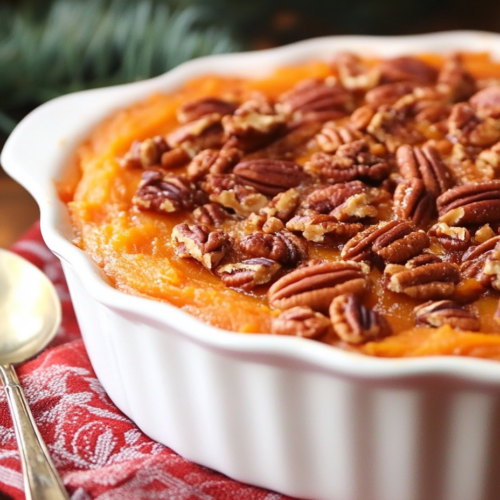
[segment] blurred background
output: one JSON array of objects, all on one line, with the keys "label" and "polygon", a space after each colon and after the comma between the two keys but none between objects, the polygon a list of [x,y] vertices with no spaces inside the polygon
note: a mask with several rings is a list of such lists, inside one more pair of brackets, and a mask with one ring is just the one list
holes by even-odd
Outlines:
[{"label": "blurred background", "polygon": [[[186,60],[206,54],[266,48],[317,36],[344,34],[396,35],[458,29],[473,29],[500,32],[500,0],[330,0],[11,0],[0,0],[0,148],[18,121],[36,106],[59,95],[83,89],[129,82],[158,75]],[[10,246],[39,216],[35,203],[26,192],[3,172],[0,165],[0,247]]]}]

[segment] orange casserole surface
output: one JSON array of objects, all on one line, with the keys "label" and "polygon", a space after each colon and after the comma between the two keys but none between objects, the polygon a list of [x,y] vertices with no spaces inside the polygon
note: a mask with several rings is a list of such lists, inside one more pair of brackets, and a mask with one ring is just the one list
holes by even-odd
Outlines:
[{"label": "orange casserole surface", "polygon": [[[428,143],[437,151],[453,182],[450,186],[485,185],[499,179],[500,152],[498,148],[498,164],[478,161],[482,152],[491,152],[500,140],[500,101],[497,114],[470,116],[467,127],[489,120],[498,126],[499,136],[476,141],[465,135],[466,126],[456,120],[450,125],[456,103],[466,103],[477,92],[500,85],[500,64],[492,62],[487,54],[464,54],[453,59],[459,83],[444,80],[443,67],[451,62],[435,55],[422,55],[417,59],[436,73],[434,82],[421,82],[418,66],[373,60],[361,60],[346,54],[340,63],[311,62],[298,66],[280,68],[266,78],[255,80],[208,75],[187,82],[184,87],[170,94],[157,93],[114,114],[94,129],[77,150],[64,178],[58,185],[60,197],[68,204],[77,236],[75,241],[102,269],[116,288],[126,293],[168,302],[212,325],[241,333],[295,333],[287,329],[273,327],[283,310],[268,299],[269,286],[303,266],[345,261],[341,253],[349,239],[310,236],[302,229],[289,230],[288,220],[271,220],[276,226],[264,234],[291,233],[308,249],[292,265],[281,262],[272,280],[241,287],[221,278],[218,269],[261,254],[246,255],[240,240],[263,230],[262,206],[243,214],[222,203],[225,219],[208,229],[226,234],[231,248],[210,269],[198,259],[186,255],[186,249],[172,235],[173,228],[187,222],[188,228],[200,222],[195,209],[216,199],[204,188],[207,178],[193,175],[192,162],[207,149],[218,152],[225,142],[199,145],[193,131],[187,141],[171,134],[186,123],[179,123],[179,110],[210,97],[234,104],[235,110],[252,100],[269,103],[286,116],[286,129],[242,147],[235,141],[239,162],[270,158],[277,161],[285,160],[299,165],[302,180],[278,190],[296,189],[301,197],[296,213],[303,217],[319,214],[304,202],[314,190],[346,182],[362,182],[371,212],[365,217],[357,215],[328,220],[337,225],[356,224],[350,238],[384,221],[403,219],[393,204],[394,189],[409,176],[398,162],[398,149],[408,144],[415,149]],[[435,256],[461,273],[445,294],[412,296],[386,286],[389,266],[400,266],[394,272],[400,272],[406,261],[376,256],[371,250],[366,290],[359,294],[358,310],[376,312],[371,324],[360,329],[361,341],[352,341],[329,327],[309,337],[343,348],[381,357],[402,357],[446,354],[500,359],[500,325],[495,318],[500,289],[484,280],[484,273],[461,272],[464,253],[497,236],[500,218],[494,214],[461,224],[440,213],[439,209],[421,224],[414,214],[407,217],[410,230],[430,234],[422,254]],[[345,146],[354,141],[338,134],[338,130],[356,130],[354,140],[367,142],[367,154],[375,155],[390,171],[378,178],[365,174],[339,179],[327,175],[313,155],[327,155],[328,161],[340,153],[331,144],[333,134]],[[194,194],[192,206],[180,204],[166,210],[150,209],[137,200],[145,170],[184,178],[201,193],[199,202]],[[437,325],[415,321],[414,308],[426,301],[449,300],[468,315],[480,320],[479,331],[458,330],[442,316]],[[293,103],[305,82],[334,87],[340,98],[327,109]],[[155,137],[168,138],[161,152],[180,152],[181,158],[175,165],[158,160],[147,166],[137,153],[137,145]],[[447,226],[464,228],[470,237],[460,239],[460,248],[449,245],[448,236],[428,229],[444,220]],[[443,81],[452,87],[440,103],[432,96],[433,112],[424,113],[427,101],[414,89],[443,87]],[[396,98],[378,102],[372,90],[383,85],[403,88],[401,82],[410,83],[407,90],[401,90]],[[268,204],[276,195],[272,190],[264,192],[243,174],[235,179],[266,197]],[[373,119],[391,113],[391,127],[375,129]],[[355,122],[353,115],[360,107],[370,115],[366,124]],[[373,333],[379,317],[389,323],[382,336]],[[229,120],[223,122],[222,141],[231,140]],[[473,76],[474,91],[462,90],[469,75]],[[315,315],[328,318],[328,309],[312,307]],[[231,176],[236,163],[218,175]],[[221,124],[215,120],[209,131],[217,131]],[[257,112],[274,118],[276,111]],[[411,122],[411,133],[400,128]],[[407,105],[399,99],[413,95]],[[292,133],[299,139],[286,142]],[[321,134],[331,142],[319,140]]]}]

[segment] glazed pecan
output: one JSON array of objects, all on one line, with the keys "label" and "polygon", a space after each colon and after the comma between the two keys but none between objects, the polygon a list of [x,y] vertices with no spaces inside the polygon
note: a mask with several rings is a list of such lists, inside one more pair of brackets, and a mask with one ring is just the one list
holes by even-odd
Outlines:
[{"label": "glazed pecan", "polygon": [[460,305],[450,300],[443,300],[439,301],[429,301],[414,308],[414,312],[417,323],[437,328],[445,325],[449,325],[458,330],[475,331],[479,331],[480,327],[480,322],[478,317],[471,312],[466,310]]},{"label": "glazed pecan", "polygon": [[165,169],[174,169],[183,166],[188,163],[191,159],[190,155],[184,148],[178,147],[168,151],[164,152],[161,157],[161,167]]},{"label": "glazed pecan", "polygon": [[283,230],[285,227],[284,223],[279,219],[275,217],[270,217],[263,223],[262,227],[262,231],[269,234],[273,233],[277,233]]},{"label": "glazed pecan", "polygon": [[224,256],[231,245],[231,239],[221,230],[211,231],[209,227],[202,225],[194,225],[190,226],[186,223],[182,223],[175,226],[172,231],[172,240],[175,246],[175,250],[177,255],[182,258],[188,258],[192,257],[201,263],[208,269],[214,268]]},{"label": "glazed pecan", "polygon": [[143,172],[141,181],[133,198],[132,203],[139,208],[145,210],[150,210],[161,213],[169,213],[184,210],[190,210],[194,208],[195,188],[185,177],[179,175],[167,174],[154,170],[148,170]]},{"label": "glazed pecan", "polygon": [[124,168],[146,168],[162,164],[161,163],[162,155],[170,149],[165,139],[161,136],[157,136],[141,141],[134,141],[129,150],[119,161],[120,165]]},{"label": "glazed pecan", "polygon": [[330,215],[325,215],[319,214],[317,215],[299,215],[294,217],[286,223],[286,228],[291,231],[302,232],[303,237],[310,241],[318,243],[324,243],[331,240],[338,241],[346,240],[350,238],[361,231],[364,226],[360,223],[344,223],[340,222],[334,217]]},{"label": "glazed pecan", "polygon": [[500,291],[500,245],[498,242],[491,252],[489,252],[484,264],[482,272],[483,277],[488,280],[490,286],[496,290]]},{"label": "glazed pecan", "polygon": [[423,180],[426,189],[436,197],[437,197],[452,187],[452,180],[451,175],[436,149],[430,145],[425,145],[421,148],[415,146],[403,145],[397,149],[396,156],[399,170],[404,179],[418,178]]},{"label": "glazed pecan", "polygon": [[241,150],[233,147],[224,145],[220,150],[209,149],[205,149],[196,155],[192,160],[188,166],[187,173],[189,178],[195,181],[201,180],[204,177],[209,173],[216,174],[225,173],[237,164],[240,160],[243,154]]},{"label": "glazed pecan", "polygon": [[386,288],[392,292],[405,294],[413,298],[421,300],[434,300],[446,298],[452,295],[455,289],[455,285],[460,281],[460,275],[458,269],[452,264],[445,262],[439,262],[410,267],[394,264],[387,265],[384,271],[384,279]]},{"label": "glazed pecan", "polygon": [[330,155],[323,153],[315,153],[305,167],[318,174],[322,177],[337,182],[348,182],[356,179],[372,181],[381,181],[389,175],[390,171],[390,165],[382,158],[371,154],[368,142],[363,140],[359,140],[339,147],[335,155]]},{"label": "glazed pecan", "polygon": [[281,267],[277,262],[267,258],[252,258],[238,263],[225,265],[218,268],[217,273],[220,277],[222,281],[227,287],[241,289],[245,291],[250,291],[257,286],[270,282]]},{"label": "glazed pecan", "polygon": [[327,333],[331,328],[331,323],[330,319],[320,313],[313,311],[310,307],[298,306],[282,312],[279,316],[272,319],[271,333],[279,335],[288,335],[301,337],[311,339],[316,339]]},{"label": "glazed pecan", "polygon": [[254,187],[258,191],[264,194],[273,196],[281,192],[291,188],[297,187],[307,176],[302,167],[296,163],[288,161],[263,159],[255,159],[238,163],[233,171],[237,180],[243,184]]},{"label": "glazed pecan", "polygon": [[434,254],[430,253],[423,253],[413,258],[406,262],[405,267],[409,269],[415,269],[415,268],[430,264],[441,263],[442,259],[438,256]]},{"label": "glazed pecan", "polygon": [[500,140],[500,121],[490,117],[482,118],[478,115],[475,109],[466,103],[456,103],[453,107],[448,120],[448,128],[450,136],[462,144],[475,146],[486,147],[490,146]]},{"label": "glazed pecan", "polygon": [[428,232],[428,235],[436,238],[445,249],[452,251],[465,251],[471,244],[469,231],[465,228],[461,227],[449,227],[445,222],[440,222],[431,227]]},{"label": "glazed pecan", "polygon": [[223,139],[222,128],[220,124],[221,116],[217,114],[210,114],[202,117],[192,122],[186,123],[172,132],[167,137],[167,143],[172,148],[181,147],[187,151],[190,157],[194,157],[198,152],[204,149],[221,147]]},{"label": "glazed pecan", "polygon": [[256,191],[253,187],[244,185],[238,182],[233,174],[209,174],[202,186],[203,189],[209,196],[210,201],[218,203],[227,208],[233,209],[237,214],[247,217],[252,213],[256,213],[268,203],[268,198]]},{"label": "glazed pecan", "polygon": [[350,126],[355,130],[365,130],[370,123],[375,113],[375,111],[372,106],[366,105],[357,108],[350,116]]},{"label": "glazed pecan", "polygon": [[260,210],[260,214],[268,218],[274,217],[279,219],[284,222],[286,222],[291,218],[299,203],[300,195],[297,189],[293,188],[278,194],[264,207]]},{"label": "glazed pecan", "polygon": [[220,204],[216,203],[209,203],[197,208],[193,213],[194,219],[199,223],[208,226],[216,226],[222,224],[229,216],[228,212],[225,211]]},{"label": "glazed pecan", "polygon": [[416,83],[420,85],[431,85],[435,83],[437,78],[437,71],[434,67],[415,57],[411,56],[403,56],[384,60],[380,64],[381,80],[384,82],[402,82],[404,81]]},{"label": "glazed pecan", "polygon": [[495,236],[476,246],[471,247],[463,254],[460,269],[461,275],[465,278],[473,278],[480,282],[484,287],[488,287],[490,283],[490,277],[485,275],[483,271],[484,271],[485,264],[489,257],[492,256],[497,244],[500,243],[500,236]]},{"label": "glazed pecan", "polygon": [[357,297],[352,294],[344,294],[334,298],[329,308],[329,312],[333,330],[343,341],[353,344],[361,344],[366,342],[383,338],[392,334],[392,330],[386,319],[380,314],[363,306]]},{"label": "glazed pecan", "polygon": [[406,82],[397,82],[399,83],[387,84],[378,86],[366,93],[365,98],[367,104],[374,109],[378,108],[385,105],[390,106],[397,102],[402,97],[408,94],[411,94],[416,86],[414,83]]},{"label": "glazed pecan", "polygon": [[333,210],[330,215],[334,216],[339,222],[357,222],[367,218],[375,218],[378,214],[378,210],[371,204],[374,199],[366,193],[360,193],[351,196],[345,201]]},{"label": "glazed pecan", "polygon": [[364,139],[365,135],[358,130],[350,128],[346,126],[339,126],[334,122],[327,122],[315,137],[315,141],[323,152],[328,153],[333,153],[337,151],[340,146],[354,142],[354,141]]},{"label": "glazed pecan", "polygon": [[316,311],[327,312],[333,297],[347,293],[352,293],[356,295],[361,295],[367,291],[369,282],[361,264],[350,262],[330,262],[299,268],[281,278],[271,286],[268,292],[268,300],[271,305],[279,309],[289,309],[296,306],[307,306]]},{"label": "glazed pecan", "polygon": [[473,106],[481,117],[487,117],[500,118],[500,86],[491,86],[481,90],[471,97],[470,102],[471,106]]},{"label": "glazed pecan", "polygon": [[180,124],[184,124],[195,121],[207,115],[217,114],[221,117],[228,114],[232,114],[237,109],[237,105],[235,103],[213,97],[203,97],[185,103],[178,108],[177,113],[177,118]]},{"label": "glazed pecan", "polygon": [[380,72],[377,67],[369,68],[363,62],[356,54],[345,52],[337,55],[334,61],[340,81],[344,88],[351,90],[369,90],[377,85],[380,77]]},{"label": "glazed pecan", "polygon": [[317,188],[308,195],[304,200],[301,207],[323,214],[328,214],[352,196],[366,192],[367,186],[360,181],[353,181],[345,183],[339,183],[324,187]]},{"label": "glazed pecan", "polygon": [[423,180],[416,178],[401,181],[396,188],[393,201],[393,209],[396,216],[403,220],[409,220],[417,227],[422,228],[426,228],[434,216],[436,210],[435,205],[435,197],[426,189]]},{"label": "glazed pecan", "polygon": [[476,184],[469,184],[453,188],[440,196],[437,200],[437,206],[439,214],[439,222],[445,222],[450,225],[476,224],[500,221],[500,180],[494,180]]},{"label": "glazed pecan", "polygon": [[273,234],[267,234],[263,232],[256,232],[245,237],[240,241],[239,245],[243,253],[251,257],[261,257],[271,259],[285,265],[294,266],[307,258],[307,243],[300,238],[286,231]]},{"label": "glazed pecan", "polygon": [[464,66],[463,59],[461,55],[457,53],[453,53],[446,58],[440,71],[438,76],[437,89],[449,98],[450,102],[455,102],[467,100],[476,90],[476,83],[474,78]]}]

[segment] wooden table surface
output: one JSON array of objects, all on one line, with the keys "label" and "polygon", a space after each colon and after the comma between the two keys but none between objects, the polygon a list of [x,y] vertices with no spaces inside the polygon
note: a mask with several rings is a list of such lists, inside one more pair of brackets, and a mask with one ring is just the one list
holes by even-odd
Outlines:
[{"label": "wooden table surface", "polygon": [[0,167],[0,248],[7,248],[20,238],[25,231],[39,218],[39,211],[36,203],[29,193],[7,175]]}]

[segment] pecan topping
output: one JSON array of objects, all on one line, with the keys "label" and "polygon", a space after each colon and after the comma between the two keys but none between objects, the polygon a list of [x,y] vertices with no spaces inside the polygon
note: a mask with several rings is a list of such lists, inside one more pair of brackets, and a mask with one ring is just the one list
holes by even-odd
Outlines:
[{"label": "pecan topping", "polygon": [[472,97],[469,102],[478,112],[481,117],[487,117],[500,118],[500,86],[492,86],[481,90],[474,95]]},{"label": "pecan topping", "polygon": [[404,266],[409,269],[414,269],[421,266],[429,264],[441,263],[442,259],[438,256],[434,254],[429,253],[425,253],[417,256],[409,260]]},{"label": "pecan topping", "polygon": [[168,145],[172,148],[181,147],[185,149],[192,158],[200,151],[204,149],[220,147],[223,139],[222,130],[220,123],[221,117],[217,114],[210,114],[196,120],[185,124],[170,133],[167,137]]},{"label": "pecan topping", "polygon": [[162,213],[169,213],[184,210],[190,210],[194,208],[194,201],[195,195],[194,186],[185,178],[179,175],[167,174],[154,170],[150,170],[143,172],[141,181],[133,198],[132,203],[141,209],[150,210]]},{"label": "pecan topping", "polygon": [[444,262],[420,265],[412,268],[395,264],[390,264],[386,266],[384,273],[385,284],[387,289],[396,293],[402,293],[419,300],[434,300],[446,298],[452,295],[455,289],[455,285],[460,281],[460,275],[458,269],[452,264]]},{"label": "pecan topping", "polygon": [[424,228],[428,226],[435,213],[435,198],[425,187],[423,181],[417,178],[413,178],[403,181],[397,186],[394,195],[394,202],[393,207],[395,215],[401,219],[411,221],[417,227]]},{"label": "pecan topping", "polygon": [[226,144],[219,151],[212,149],[205,149],[196,155],[192,160],[188,166],[187,173],[190,179],[197,181],[200,180],[209,173],[216,174],[224,173],[236,165],[240,160],[242,156],[242,151],[238,149]]},{"label": "pecan topping", "polygon": [[377,216],[378,212],[376,208],[371,205],[373,199],[366,193],[360,193],[349,197],[346,201],[334,209],[331,213],[339,222],[356,222],[368,218],[373,218]]},{"label": "pecan topping", "polygon": [[488,149],[483,150],[478,156],[476,161],[476,165],[480,170],[491,171],[490,178],[494,178],[493,177],[500,167],[500,141]]},{"label": "pecan topping", "polygon": [[472,313],[464,309],[458,304],[449,300],[442,300],[437,302],[429,301],[414,308],[414,312],[417,323],[426,325],[437,328],[445,325],[449,325],[458,330],[473,331],[479,331],[480,327],[480,322],[478,317]]},{"label": "pecan topping", "polygon": [[307,244],[300,238],[286,231],[282,232],[273,234],[267,234],[263,232],[257,232],[249,235],[243,238],[239,245],[242,251],[247,255],[251,257],[261,257],[274,260],[284,265],[295,266],[301,261],[307,259]]},{"label": "pecan topping", "polygon": [[314,311],[309,307],[297,306],[282,312],[279,316],[272,319],[271,333],[279,335],[289,335],[312,339],[316,339],[327,333],[331,328],[331,322],[329,318],[319,313]]},{"label": "pecan topping", "polygon": [[380,65],[381,77],[382,81],[389,82],[401,82],[406,81],[424,85],[434,84],[437,78],[437,71],[434,67],[415,57],[409,56],[402,56],[382,61]]},{"label": "pecan topping", "polygon": [[335,61],[340,81],[344,88],[351,90],[362,90],[366,91],[376,86],[378,83],[380,77],[380,73],[379,69],[375,67],[370,69],[365,65],[359,57],[351,53],[345,52],[337,55]]},{"label": "pecan topping", "polygon": [[217,269],[217,273],[221,278],[222,282],[228,287],[241,289],[245,291],[249,291],[259,285],[265,284],[271,281],[275,274],[280,270],[281,266],[276,262],[270,259],[264,258],[253,258],[234,264],[229,264],[222,266]]},{"label": "pecan topping", "polygon": [[147,139],[141,142],[139,141],[134,141],[129,150],[119,161],[120,165],[124,168],[146,168],[161,164],[162,155],[170,149],[165,139],[161,136],[155,136],[155,137]]},{"label": "pecan topping", "polygon": [[428,234],[430,236],[436,237],[437,239],[445,249],[452,251],[462,251],[467,249],[470,245],[470,233],[466,228],[458,227],[449,227],[444,221],[436,224],[429,229]]},{"label": "pecan topping", "polygon": [[494,248],[488,255],[485,261],[482,273],[486,279],[488,279],[490,286],[496,290],[500,291],[500,246],[498,242]]},{"label": "pecan topping", "polygon": [[374,109],[370,105],[366,105],[358,108],[351,114],[350,119],[350,124],[353,129],[358,130],[365,130],[370,123],[375,113]]},{"label": "pecan topping", "polygon": [[492,229],[489,224],[485,224],[475,232],[474,237],[474,241],[479,244],[484,242],[496,236],[496,234]]},{"label": "pecan topping", "polygon": [[296,187],[306,178],[306,174],[301,166],[293,162],[280,160],[258,159],[239,162],[233,170],[237,180],[246,185],[254,187],[257,191],[273,196],[290,188]]},{"label": "pecan topping", "polygon": [[437,150],[430,145],[425,145],[421,148],[415,146],[403,145],[398,148],[396,153],[397,161],[400,172],[404,179],[418,178],[423,180],[426,189],[436,197],[448,190],[452,185],[452,181],[450,173],[441,158]]},{"label": "pecan topping", "polygon": [[204,265],[207,269],[211,269],[217,265],[224,256],[231,245],[231,240],[225,233],[219,230],[215,231],[211,231],[207,226],[201,225],[197,225],[189,226],[186,222],[175,226],[172,232],[172,241],[176,246],[175,250],[177,255],[182,258],[187,258],[191,257],[197,260]]},{"label": "pecan topping", "polygon": [[[275,217],[270,217],[263,223],[262,227],[262,231],[269,234],[273,233],[277,233],[283,230],[285,227],[284,223],[279,219]],[[258,216],[261,217],[263,216]]]},{"label": "pecan topping", "polygon": [[312,156],[310,161],[305,164],[306,168],[318,173],[324,178],[333,180],[335,182],[348,182],[356,179],[372,181],[380,181],[387,177],[390,172],[390,168],[387,162],[383,159],[370,153],[369,145],[364,139],[340,146],[334,156],[323,153],[316,153]]},{"label": "pecan topping", "polygon": [[293,218],[286,224],[286,228],[292,231],[302,232],[303,237],[310,241],[318,243],[323,243],[330,239],[337,241],[342,241],[350,238],[355,234],[362,230],[363,225],[359,223],[345,223],[339,222],[334,216],[318,214],[320,215],[298,215]]},{"label": "pecan topping", "polygon": [[484,287],[488,287],[490,283],[490,277],[485,275],[483,271],[487,260],[491,257],[497,245],[500,241],[500,235],[487,240],[479,245],[471,247],[462,255],[462,262],[460,266],[460,271],[463,277],[477,279]]},{"label": "pecan topping", "polygon": [[222,224],[230,215],[224,210],[220,204],[216,203],[209,203],[197,208],[193,213],[194,218],[198,223],[209,226],[216,226]]},{"label": "pecan topping", "polygon": [[439,221],[444,222],[450,225],[476,224],[500,221],[500,180],[494,180],[476,184],[469,184],[453,188],[440,196],[437,200],[437,206],[439,214]]},{"label": "pecan topping", "polygon": [[397,83],[380,85],[366,93],[365,98],[367,104],[376,109],[384,105],[392,105],[398,101],[402,97],[413,92],[415,85],[414,83],[406,82],[399,82]]},{"label": "pecan topping", "polygon": [[377,340],[392,334],[392,330],[386,319],[380,314],[363,306],[357,297],[352,294],[344,294],[334,298],[329,309],[330,316],[334,332],[344,341],[353,344],[359,344],[374,340]]},{"label": "pecan topping", "polygon": [[454,102],[466,100],[476,91],[476,84],[474,79],[464,66],[462,57],[457,52],[447,57],[439,73],[437,85],[438,90],[449,97],[450,101]]},{"label": "pecan topping", "polygon": [[346,127],[337,126],[335,122],[327,122],[316,136],[315,139],[319,147],[326,153],[334,153],[340,146],[354,142],[354,141],[364,139],[364,134],[357,130]]},{"label": "pecan topping", "polygon": [[284,222],[288,221],[292,216],[296,209],[299,203],[300,195],[297,189],[293,188],[278,194],[264,207],[260,210],[260,214],[269,218],[274,217],[279,219]]},{"label": "pecan topping", "polygon": [[368,281],[361,264],[350,262],[332,262],[302,267],[281,278],[271,286],[268,292],[268,298],[271,306],[281,309],[289,309],[296,306],[307,306],[316,311],[327,312],[333,297],[347,293],[352,293],[356,295],[362,295],[368,288]]},{"label": "pecan topping", "polygon": [[328,214],[352,196],[366,192],[366,185],[360,181],[352,181],[345,183],[339,183],[325,187],[314,189],[305,199],[303,203],[303,207],[322,214]]},{"label": "pecan topping", "polygon": [[180,106],[177,111],[177,118],[180,124],[184,124],[195,121],[207,115],[217,114],[221,117],[225,115],[234,113],[237,107],[235,103],[212,97],[203,97],[186,103]]},{"label": "pecan topping", "polygon": [[252,213],[256,213],[267,204],[268,200],[265,196],[257,192],[254,188],[240,184],[233,175],[222,174],[218,175],[209,174],[202,186],[205,192],[209,194],[210,201],[219,203],[224,207],[232,209],[239,215],[248,216]]},{"label": "pecan topping", "polygon": [[465,103],[458,103],[453,106],[448,122],[449,135],[465,145],[485,147],[490,146],[500,140],[500,121],[489,117],[481,118],[472,107]]}]

